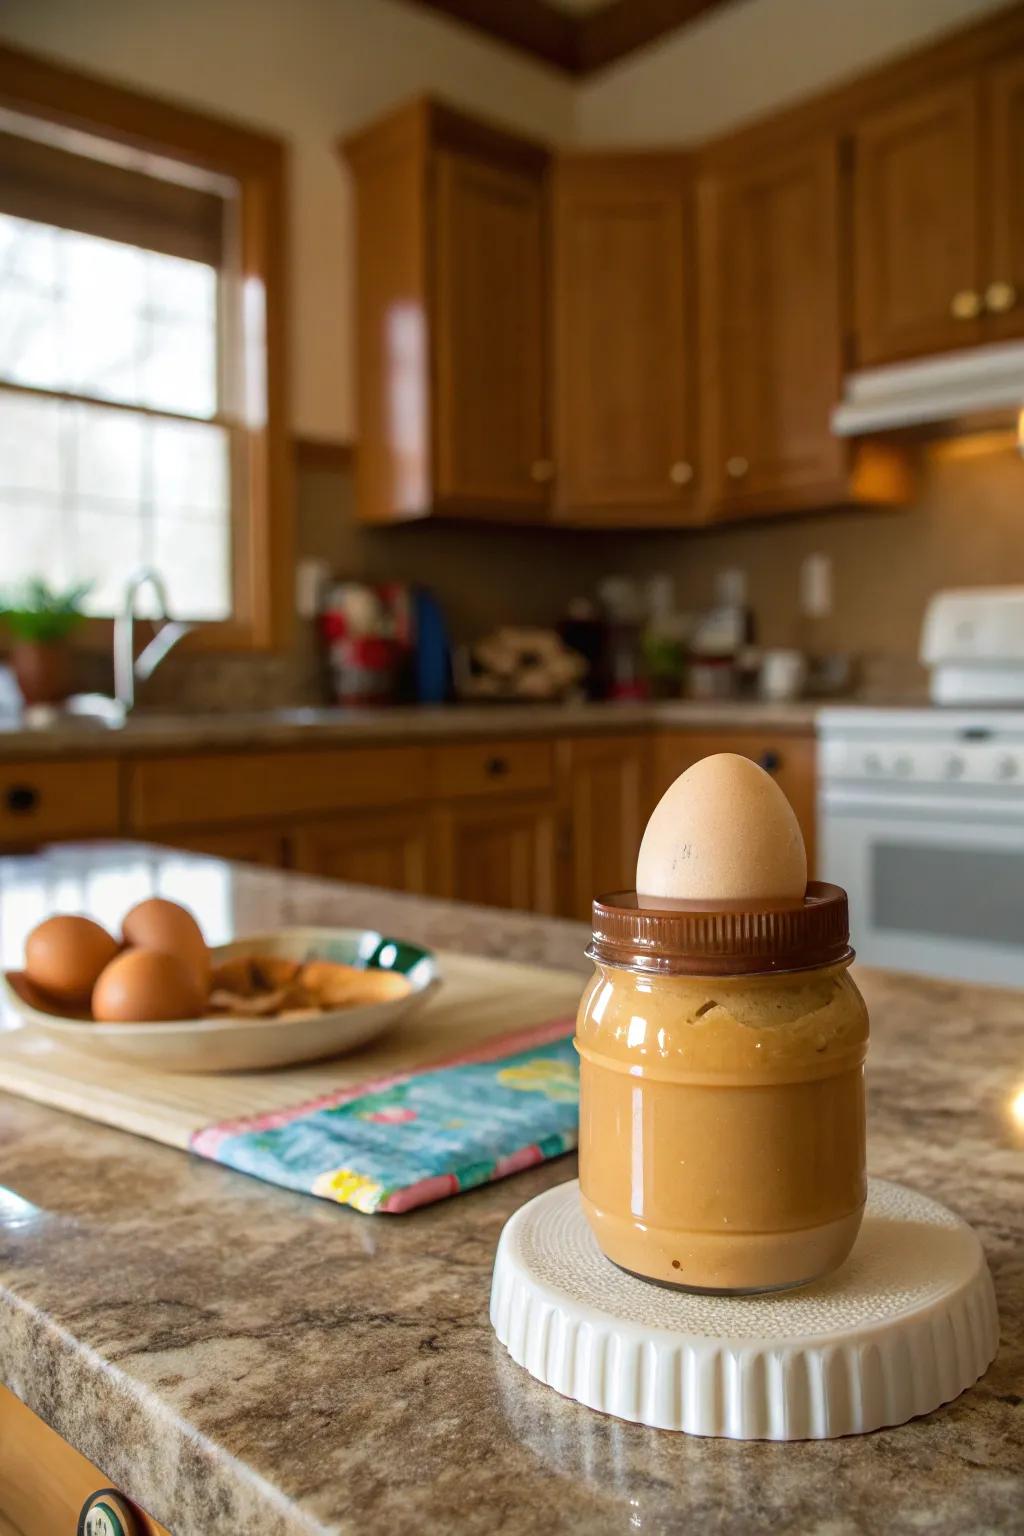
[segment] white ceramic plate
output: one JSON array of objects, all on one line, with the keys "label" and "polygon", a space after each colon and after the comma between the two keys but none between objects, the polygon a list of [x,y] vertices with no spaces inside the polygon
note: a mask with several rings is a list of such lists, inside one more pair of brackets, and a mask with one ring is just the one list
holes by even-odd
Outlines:
[{"label": "white ceramic plate", "polygon": [[169,1022],[103,1024],[46,1012],[19,971],[3,974],[8,1002],[25,1021],[65,1046],[153,1069],[175,1072],[225,1072],[258,1070],[316,1060],[348,1052],[370,1041],[418,1009],[441,982],[435,955],[427,949],[371,931],[335,928],[294,928],[237,940],[210,950],[214,963],[249,954],[304,960],[322,959],[404,975],[410,990],[398,998],[299,1018],[248,1018],[215,1017]]}]

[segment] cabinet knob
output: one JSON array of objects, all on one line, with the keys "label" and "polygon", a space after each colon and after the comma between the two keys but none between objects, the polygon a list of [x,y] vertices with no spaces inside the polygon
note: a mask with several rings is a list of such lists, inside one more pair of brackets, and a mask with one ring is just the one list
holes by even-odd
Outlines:
[{"label": "cabinet knob", "polygon": [[549,459],[540,459],[535,461],[531,467],[531,477],[537,483],[546,483],[551,481],[554,475],[554,464]]},{"label": "cabinet knob", "polygon": [[502,777],[508,773],[509,769],[509,764],[507,759],[501,756],[491,756],[486,761],[485,768],[486,772],[489,777]]},{"label": "cabinet knob", "polygon": [[29,815],[35,810],[38,804],[39,796],[38,792],[33,786],[23,783],[15,783],[8,787],[5,794],[5,802],[7,810],[14,815]]},{"label": "cabinet knob", "polygon": [[742,479],[747,475],[750,466],[748,460],[744,456],[735,455],[728,458],[725,465],[727,475],[733,479]]},{"label": "cabinet knob", "polygon": [[1005,313],[1014,307],[1017,301],[1017,292],[1015,286],[1008,281],[998,280],[990,283],[985,292],[985,306],[990,313],[999,314]]},{"label": "cabinet knob", "polygon": [[965,321],[974,319],[980,314],[982,307],[981,297],[975,290],[961,290],[954,295],[950,305],[950,313],[956,319]]},{"label": "cabinet knob", "polygon": [[669,472],[670,481],[677,486],[686,486],[693,480],[694,473],[692,465],[686,461],[677,461],[671,465]]},{"label": "cabinet knob", "polygon": [[82,1536],[140,1536],[138,1522],[130,1505],[115,1489],[104,1489],[93,1494],[86,1500],[79,1517],[79,1531]]},{"label": "cabinet knob", "polygon": [[776,773],[781,766],[781,758],[779,753],[772,749],[767,749],[761,753],[758,759],[758,765],[765,771],[770,774]]}]

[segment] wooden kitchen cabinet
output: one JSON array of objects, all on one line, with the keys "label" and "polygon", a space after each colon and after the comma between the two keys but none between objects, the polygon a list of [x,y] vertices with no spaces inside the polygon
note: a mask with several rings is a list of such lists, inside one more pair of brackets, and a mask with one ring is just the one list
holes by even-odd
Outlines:
[{"label": "wooden kitchen cabinet", "polygon": [[681,154],[567,156],[557,163],[553,180],[555,503],[559,520],[616,524],[685,523],[697,516],[696,369],[690,160]]},{"label": "wooden kitchen cabinet", "polygon": [[876,364],[1024,335],[1024,207],[1020,193],[1024,168],[1024,59],[1018,51],[1001,62],[910,97],[861,121],[854,134],[855,281],[857,358],[860,364]]},{"label": "wooden kitchen cabinet", "polygon": [[171,846],[233,861],[274,868],[286,867],[289,863],[287,837],[284,829],[280,826],[246,825],[242,826],[191,829],[169,833],[166,838],[158,835],[157,840],[166,842]]},{"label": "wooden kitchen cabinet", "polygon": [[830,432],[830,410],[838,396],[841,374],[841,318],[838,267],[839,207],[838,149],[831,138],[719,170],[701,180],[699,208],[703,431],[702,467],[706,496],[715,515],[786,508],[807,497],[831,496],[844,477],[844,448]]},{"label": "wooden kitchen cabinet", "polygon": [[87,758],[12,762],[0,763],[0,847],[19,848],[64,838],[115,837],[120,829],[120,771],[115,760]]},{"label": "wooden kitchen cabinet", "polygon": [[265,823],[323,812],[344,812],[360,807],[408,805],[422,797],[428,768],[425,749],[401,746],[351,747],[250,752],[240,751],[169,756],[133,761],[127,766],[128,812],[133,831],[145,833],[234,825],[255,821]]},{"label": "wooden kitchen cabinet", "polygon": [[915,95],[863,119],[853,135],[854,236],[857,360],[862,366],[939,352],[980,341],[983,333],[983,316],[978,165],[980,96],[978,80],[973,75]]},{"label": "wooden kitchen cabinet", "polygon": [[715,163],[700,180],[698,209],[702,410],[702,486],[709,516],[724,519],[856,503],[884,505],[906,499],[910,485],[904,453],[886,444],[843,442],[832,433],[831,413],[840,396],[844,360],[841,237],[842,221],[839,143],[831,135]]},{"label": "wooden kitchen cabinet", "polygon": [[539,168],[497,165],[477,154],[444,149],[436,155],[435,355],[436,359],[436,494],[442,505],[471,512],[480,507],[544,510],[551,469],[547,460],[544,223],[544,188]]},{"label": "wooden kitchen cabinet", "polygon": [[357,359],[360,435],[356,474],[358,514],[363,521],[386,523],[440,513],[472,517],[537,517],[546,512],[551,474],[547,421],[546,173],[549,154],[540,146],[471,119],[436,102],[422,99],[367,130],[343,146],[355,178],[357,213]]},{"label": "wooden kitchen cabinet", "polygon": [[988,71],[988,137],[986,158],[990,175],[990,214],[987,228],[988,260],[984,271],[987,338],[995,340],[1024,335],[1024,180],[1024,57],[1018,54]]},{"label": "wooden kitchen cabinet", "polygon": [[[83,1506],[97,1492],[110,1490],[109,1479],[9,1391],[0,1385],[0,1533],[25,1536],[74,1536]],[[124,1536],[168,1536],[168,1532],[142,1509],[117,1495],[128,1522]]]},{"label": "wooden kitchen cabinet", "polygon": [[559,816],[557,804],[549,798],[517,796],[487,801],[461,803],[437,808],[434,815],[442,890],[460,900],[482,905],[518,909],[551,916],[559,910],[558,888]]},{"label": "wooden kitchen cabinet", "polygon": [[813,878],[816,853],[816,742],[814,734],[769,734],[741,731],[712,734],[686,730],[658,733],[654,739],[652,799],[656,802],[677,776],[701,758],[715,753],[730,752],[748,757],[772,774],[790,802],[800,824],[807,852],[809,877]]},{"label": "wooden kitchen cabinet", "polygon": [[566,785],[572,848],[567,915],[589,921],[594,896],[634,887],[637,856],[648,816],[654,804],[650,767],[650,745],[647,737],[573,737],[565,744],[567,780]]},{"label": "wooden kitchen cabinet", "polygon": [[426,806],[407,812],[375,812],[353,817],[333,818],[295,827],[290,834],[291,865],[299,871],[344,881],[419,894],[441,894],[442,889]]}]

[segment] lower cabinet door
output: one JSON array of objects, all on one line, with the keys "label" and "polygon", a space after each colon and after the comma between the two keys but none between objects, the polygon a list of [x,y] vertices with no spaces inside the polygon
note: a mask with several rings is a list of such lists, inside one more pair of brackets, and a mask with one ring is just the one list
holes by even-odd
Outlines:
[{"label": "lower cabinet door", "polygon": [[228,860],[270,867],[283,867],[286,862],[285,834],[281,828],[254,825],[250,827],[191,829],[177,833],[173,831],[154,839],[188,851],[208,854]]},{"label": "lower cabinet door", "polygon": [[589,922],[594,897],[634,887],[638,850],[651,808],[648,741],[640,737],[573,738],[569,743],[569,791],[573,854],[567,915]]},{"label": "lower cabinet door", "polygon": [[417,894],[439,893],[442,888],[435,860],[430,825],[424,811],[406,813],[372,812],[320,820],[293,828],[289,836],[292,867],[306,873]]},{"label": "lower cabinet door", "polygon": [[523,910],[549,915],[558,912],[558,808],[552,801],[527,798],[510,799],[440,808],[436,814],[440,866],[444,873],[446,894],[473,904]]}]

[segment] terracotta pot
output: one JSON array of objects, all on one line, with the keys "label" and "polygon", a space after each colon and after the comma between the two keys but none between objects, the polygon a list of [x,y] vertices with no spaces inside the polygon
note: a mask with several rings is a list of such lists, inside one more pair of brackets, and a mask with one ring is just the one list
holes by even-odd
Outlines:
[{"label": "terracotta pot", "polygon": [[68,697],[72,689],[72,661],[70,649],[66,642],[18,641],[12,647],[11,660],[16,680],[26,705],[59,703]]}]

